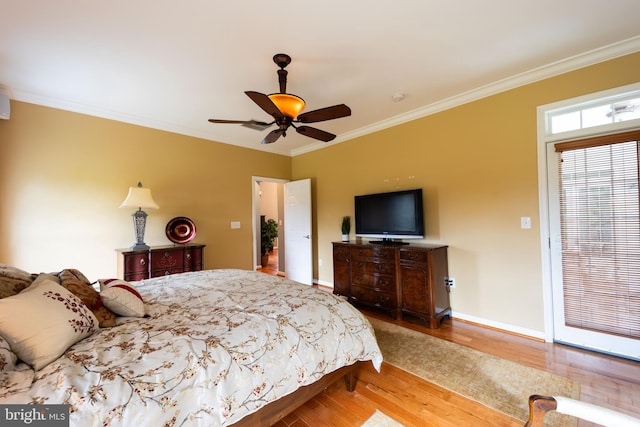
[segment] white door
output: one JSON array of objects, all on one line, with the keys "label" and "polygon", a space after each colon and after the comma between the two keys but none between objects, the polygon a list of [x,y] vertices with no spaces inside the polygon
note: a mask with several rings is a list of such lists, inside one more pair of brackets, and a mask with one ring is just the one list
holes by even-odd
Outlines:
[{"label": "white door", "polygon": [[312,255],[312,240],[311,179],[298,180],[284,184],[284,203],[285,253],[285,272],[287,278],[308,285],[312,285],[313,276]]}]

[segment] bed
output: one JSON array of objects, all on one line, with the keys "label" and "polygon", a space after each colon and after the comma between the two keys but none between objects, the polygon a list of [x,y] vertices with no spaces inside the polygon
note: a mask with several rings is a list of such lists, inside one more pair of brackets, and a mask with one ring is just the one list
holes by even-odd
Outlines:
[{"label": "bed", "polygon": [[[14,337],[3,329],[8,323],[6,314],[0,316],[0,404],[69,404],[71,425],[138,426],[188,425],[193,426],[270,425],[343,376],[348,388],[353,389],[354,382],[353,371],[360,363],[372,363],[379,371],[382,357],[369,321],[349,304],[330,293],[277,277],[250,271],[226,269],[185,273],[130,283],[144,305],[144,317],[116,316],[111,327],[97,327],[66,349],[61,356],[35,369],[20,359],[12,350]],[[19,296],[27,296],[33,285],[15,295],[0,299],[0,311],[6,313],[5,307]],[[94,300],[85,305],[93,310],[97,308]],[[34,284],[42,279],[39,275],[31,275]],[[105,319],[99,313],[94,317],[102,324]],[[54,290],[59,293],[63,279]]]}]

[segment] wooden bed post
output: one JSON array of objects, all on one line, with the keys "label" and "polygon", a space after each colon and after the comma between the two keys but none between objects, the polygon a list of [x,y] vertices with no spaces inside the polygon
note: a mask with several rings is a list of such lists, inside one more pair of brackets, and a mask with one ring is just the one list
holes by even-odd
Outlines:
[{"label": "wooden bed post", "polygon": [[345,386],[347,391],[352,393],[355,389],[356,383],[356,377],[355,375],[354,370],[350,370],[344,377]]}]

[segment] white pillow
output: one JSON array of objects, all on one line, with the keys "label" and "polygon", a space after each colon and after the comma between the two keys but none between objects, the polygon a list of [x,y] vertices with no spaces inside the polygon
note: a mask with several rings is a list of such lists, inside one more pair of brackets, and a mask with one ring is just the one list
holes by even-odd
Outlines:
[{"label": "white pillow", "polygon": [[45,274],[41,274],[30,286],[18,294],[0,300],[0,332],[20,359],[38,370],[44,367],[59,357],[74,343],[92,334],[99,329],[98,320],[81,300]]},{"label": "white pillow", "polygon": [[103,305],[118,315],[128,317],[144,317],[145,313],[144,303],[143,299],[135,287],[131,283],[118,279],[100,279],[100,294]]}]

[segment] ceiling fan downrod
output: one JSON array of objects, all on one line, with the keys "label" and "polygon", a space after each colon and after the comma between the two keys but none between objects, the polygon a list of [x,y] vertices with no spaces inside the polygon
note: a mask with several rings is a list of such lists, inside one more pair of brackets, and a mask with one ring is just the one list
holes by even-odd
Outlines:
[{"label": "ceiling fan downrod", "polygon": [[288,73],[285,69],[287,65],[289,65],[291,61],[291,56],[284,54],[281,53],[274,55],[273,60],[279,68],[281,69],[277,70],[280,92],[280,93],[284,94],[286,93],[287,77]]}]

